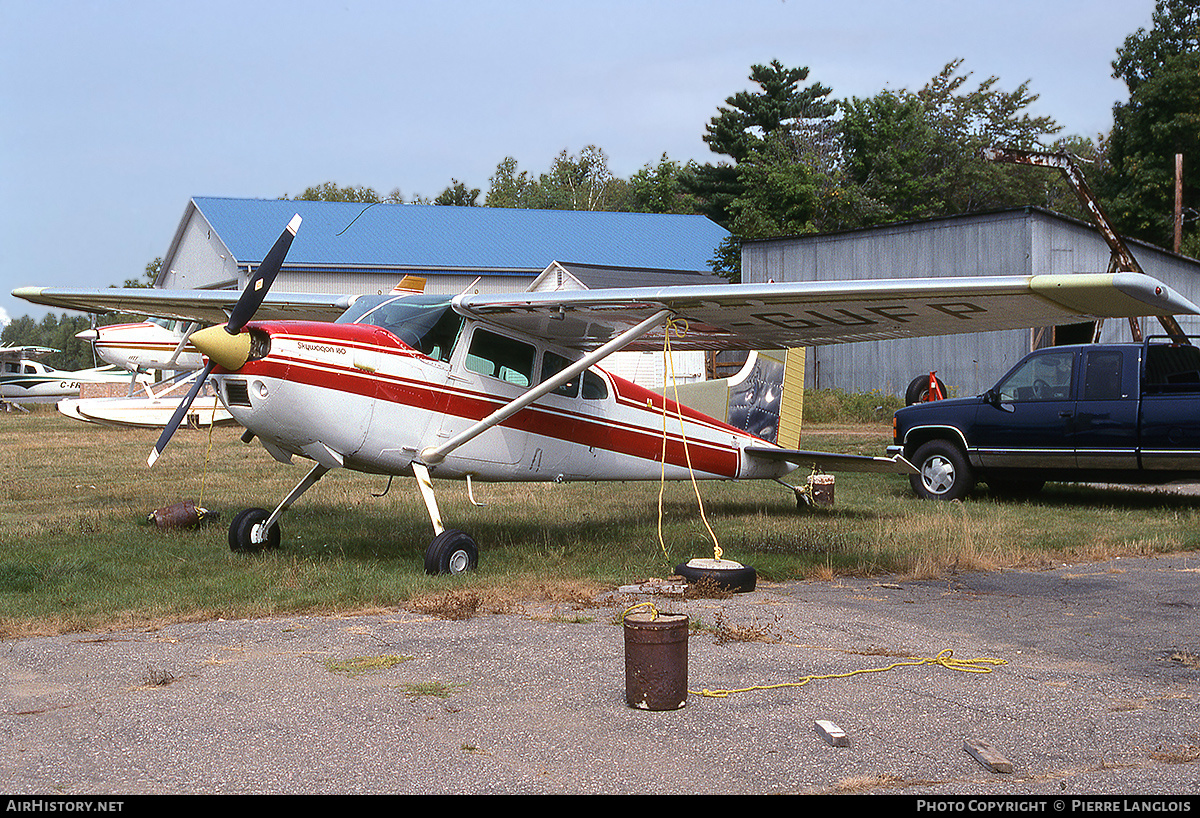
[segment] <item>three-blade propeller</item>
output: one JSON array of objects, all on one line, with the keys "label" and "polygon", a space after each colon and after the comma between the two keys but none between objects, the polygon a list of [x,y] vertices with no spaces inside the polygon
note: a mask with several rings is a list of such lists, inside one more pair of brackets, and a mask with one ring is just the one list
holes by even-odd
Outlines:
[{"label": "three-blade propeller", "polygon": [[248,338],[241,343],[230,345],[230,339],[239,336],[245,326],[253,317],[265,298],[281,267],[301,222],[301,217],[297,214],[292,219],[260,264],[233,308],[224,327],[211,327],[193,334],[191,341],[195,347],[207,355],[209,359],[187,395],[177,408],[148,457],[148,465],[153,466],[178,428],[207,379],[218,364],[235,371],[245,362],[245,353],[230,352],[231,345],[248,351]]}]

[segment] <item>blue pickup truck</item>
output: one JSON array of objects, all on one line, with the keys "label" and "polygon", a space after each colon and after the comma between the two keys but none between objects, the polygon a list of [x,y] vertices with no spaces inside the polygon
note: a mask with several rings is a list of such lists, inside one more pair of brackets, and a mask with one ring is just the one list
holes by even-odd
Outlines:
[{"label": "blue pickup truck", "polygon": [[923,499],[962,499],[981,481],[995,494],[1017,496],[1037,493],[1047,481],[1146,484],[1200,479],[1200,347],[1163,338],[1150,338],[1141,343],[1058,346],[1036,350],[1019,362],[993,387],[980,396],[917,402],[894,413],[894,444],[888,447],[888,455],[901,454],[918,468],[910,478],[913,489]]}]

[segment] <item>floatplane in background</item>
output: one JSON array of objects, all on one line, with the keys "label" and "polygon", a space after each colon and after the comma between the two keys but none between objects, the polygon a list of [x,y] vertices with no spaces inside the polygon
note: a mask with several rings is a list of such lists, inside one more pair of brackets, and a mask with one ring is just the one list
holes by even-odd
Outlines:
[{"label": "floatplane in background", "polygon": [[12,404],[57,402],[62,399],[79,396],[82,384],[121,384],[130,381],[130,373],[116,366],[108,365],[74,371],[58,370],[44,363],[41,359],[58,352],[56,349],[38,346],[0,346],[0,402]]},{"label": "floatplane in background", "polygon": [[[83,421],[110,425],[158,428],[166,426],[182,398],[187,395],[203,367],[202,354],[189,343],[190,334],[204,325],[199,322],[153,317],[143,321],[95,327],[75,334],[77,338],[89,342],[97,356],[111,366],[127,373],[129,389],[125,396],[81,396],[60,400],[56,408],[66,416]],[[196,398],[185,422],[194,427],[235,423],[220,401],[211,387],[206,387]],[[150,376],[158,372],[169,377],[157,382]]]},{"label": "floatplane in background", "polygon": [[[148,456],[150,466],[160,457],[204,384],[212,383],[232,416],[246,429],[243,442],[258,441],[278,462],[311,461],[309,471],[274,509],[250,508],[235,515],[229,528],[229,545],[240,552],[279,545],[279,519],[302,494],[332,470],[347,469],[388,476],[414,476],[435,534],[425,553],[426,571],[458,573],[476,567],[479,546],[467,532],[445,527],[436,500],[435,479],[482,481],[775,480],[798,469],[914,473],[904,459],[800,451],[781,433],[777,405],[787,366],[770,367],[752,380],[739,416],[772,416],[751,431],[677,401],[669,389],[654,391],[613,376],[598,366],[616,350],[776,350],[852,341],[974,332],[1078,322],[1106,317],[1193,314],[1199,309],[1155,279],[1136,273],[1048,275],[658,287],[451,296],[404,293],[343,298],[308,295],[295,299],[270,295],[270,287],[301,223],[294,217],[241,292],[18,288],[13,295],[41,304],[93,312],[111,309],[214,324],[190,335],[190,342],[205,358],[204,366]],[[687,564],[699,571],[753,571],[721,556],[718,546],[712,559]]]}]

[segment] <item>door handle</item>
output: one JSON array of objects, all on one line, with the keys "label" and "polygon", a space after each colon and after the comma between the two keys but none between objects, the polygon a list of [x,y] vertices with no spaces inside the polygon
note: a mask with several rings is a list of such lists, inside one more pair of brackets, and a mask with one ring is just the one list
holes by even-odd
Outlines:
[{"label": "door handle", "polygon": [[1069,418],[1074,414],[1069,410],[1059,411],[1059,418]]}]

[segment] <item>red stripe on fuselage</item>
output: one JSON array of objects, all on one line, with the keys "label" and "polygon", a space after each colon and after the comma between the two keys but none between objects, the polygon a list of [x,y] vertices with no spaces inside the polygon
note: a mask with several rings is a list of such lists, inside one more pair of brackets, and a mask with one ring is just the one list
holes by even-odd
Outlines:
[{"label": "red stripe on fuselage", "polygon": [[[267,358],[248,363],[236,374],[269,377],[479,421],[508,402],[488,393],[428,383],[381,372],[271,353]],[[644,425],[609,417],[599,417],[536,403],[504,421],[503,426],[562,441],[659,462],[662,458],[664,397],[660,394],[606,373],[616,393],[614,399],[628,411],[635,411],[648,422]],[[666,399],[666,463],[728,477],[737,477],[739,454],[732,438],[746,439],[746,433],[685,406]],[[252,325],[270,333],[273,340],[333,345],[417,359],[417,364],[432,365],[430,359],[407,346],[383,329],[364,325],[299,322],[267,322]],[[678,431],[679,415],[711,432],[729,433],[732,442],[726,445],[683,437]]]}]

